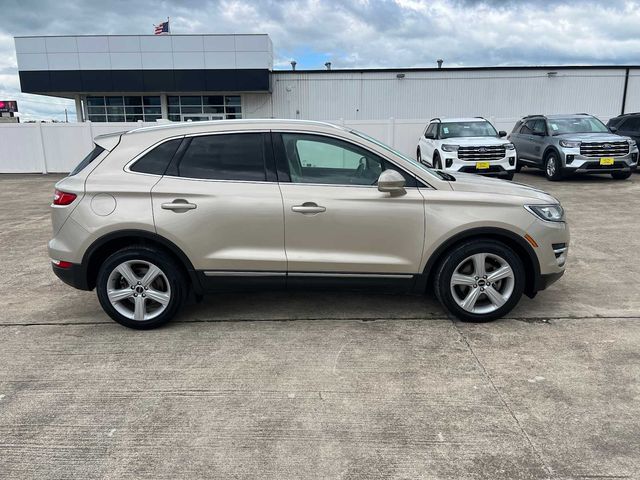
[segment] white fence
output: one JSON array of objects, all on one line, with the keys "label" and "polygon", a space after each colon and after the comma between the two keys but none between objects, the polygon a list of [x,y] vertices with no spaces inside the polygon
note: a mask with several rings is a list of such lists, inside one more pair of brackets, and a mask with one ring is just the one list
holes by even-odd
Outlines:
[{"label": "white fence", "polygon": [[[67,173],[91,150],[94,137],[101,134],[124,131],[143,126],[155,125],[155,123],[87,123],[40,123],[18,124],[0,124],[0,173]],[[382,141],[414,158],[418,139],[429,120],[396,120],[392,118],[387,120],[351,120],[347,121],[339,120],[334,123],[356,129]],[[497,129],[510,130],[517,119],[492,119]]]}]

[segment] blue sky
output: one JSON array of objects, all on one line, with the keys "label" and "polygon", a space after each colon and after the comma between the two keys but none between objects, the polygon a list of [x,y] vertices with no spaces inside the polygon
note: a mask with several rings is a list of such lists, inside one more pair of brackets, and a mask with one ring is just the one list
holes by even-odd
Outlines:
[{"label": "blue sky", "polygon": [[290,69],[290,60],[295,59],[299,69],[324,68],[325,61],[332,61],[332,68],[413,67],[435,66],[437,58],[443,58],[446,66],[587,64],[640,64],[640,3],[635,1],[549,0],[358,0],[347,1],[327,0],[173,0],[51,0],[2,0],[2,14],[0,18],[0,98],[17,99],[24,119],[63,119],[65,106],[73,113],[73,102],[20,93],[13,39],[17,35],[108,34],[151,34],[154,24],[169,16],[173,33],[269,33],[274,45],[275,69]]}]

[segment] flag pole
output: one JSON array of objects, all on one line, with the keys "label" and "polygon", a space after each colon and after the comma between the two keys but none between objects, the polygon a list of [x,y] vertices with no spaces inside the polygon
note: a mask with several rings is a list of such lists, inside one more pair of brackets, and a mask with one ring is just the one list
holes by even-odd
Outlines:
[{"label": "flag pole", "polygon": [[171,33],[169,19],[169,17],[167,17],[167,32],[170,36]]}]

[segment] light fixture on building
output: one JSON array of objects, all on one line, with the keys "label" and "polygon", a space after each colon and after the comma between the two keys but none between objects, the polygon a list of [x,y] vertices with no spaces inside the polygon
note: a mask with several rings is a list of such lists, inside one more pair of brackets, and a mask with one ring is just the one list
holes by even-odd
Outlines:
[{"label": "light fixture on building", "polygon": [[396,78],[400,79],[405,78],[405,73],[397,73],[396,76]]},{"label": "light fixture on building", "polygon": [[327,70],[331,70],[331,62],[327,62],[324,64]]},{"label": "light fixture on building", "polygon": [[293,59],[290,63],[293,71],[297,70],[296,69],[297,62],[294,60]]},{"label": "light fixture on building", "polygon": [[437,62],[438,68],[440,69],[442,68],[443,60],[444,59],[438,59]]}]

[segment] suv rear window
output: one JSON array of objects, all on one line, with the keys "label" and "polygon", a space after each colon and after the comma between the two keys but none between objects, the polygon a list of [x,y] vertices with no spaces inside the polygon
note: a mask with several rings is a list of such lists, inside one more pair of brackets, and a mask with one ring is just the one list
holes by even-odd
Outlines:
[{"label": "suv rear window", "polygon": [[240,133],[238,134],[222,134],[193,137],[178,166],[178,175],[182,177],[221,180],[256,181],[266,181],[264,146],[264,137],[262,133]]},{"label": "suv rear window", "polygon": [[98,145],[94,145],[94,147],[84,159],[70,172],[69,177],[77,174],[85,168],[102,153],[105,149]]},{"label": "suv rear window", "polygon": [[157,146],[147,153],[137,161],[130,168],[131,171],[159,175],[163,176],[182,141],[182,137],[164,142]]}]

